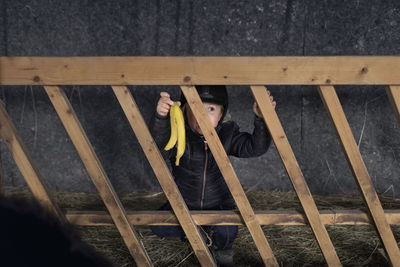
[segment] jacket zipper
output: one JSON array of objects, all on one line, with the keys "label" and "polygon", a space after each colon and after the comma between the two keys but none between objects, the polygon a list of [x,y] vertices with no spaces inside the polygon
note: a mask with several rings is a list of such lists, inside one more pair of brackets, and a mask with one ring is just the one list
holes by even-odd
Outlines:
[{"label": "jacket zipper", "polygon": [[203,174],[202,194],[201,197],[200,208],[203,209],[204,199],[205,194],[206,176],[207,165],[208,159],[208,154],[207,152],[208,148],[207,143],[208,142],[204,141],[205,159]]}]

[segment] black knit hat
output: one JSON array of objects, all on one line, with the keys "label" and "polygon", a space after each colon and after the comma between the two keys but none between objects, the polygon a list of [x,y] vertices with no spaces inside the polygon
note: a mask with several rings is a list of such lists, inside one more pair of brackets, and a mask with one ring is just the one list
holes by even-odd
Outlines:
[{"label": "black knit hat", "polygon": [[[195,87],[202,101],[205,102],[214,103],[222,105],[224,109],[222,117],[220,121],[222,121],[227,111],[228,107],[228,95],[227,90],[225,85],[200,85]],[[180,100],[182,106],[187,102],[185,97],[182,92]]]}]

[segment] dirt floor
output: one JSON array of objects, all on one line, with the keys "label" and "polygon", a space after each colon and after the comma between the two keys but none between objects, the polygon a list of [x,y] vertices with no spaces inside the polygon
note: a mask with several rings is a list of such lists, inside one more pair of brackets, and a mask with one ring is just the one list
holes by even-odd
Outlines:
[{"label": "dirt floor", "polygon": [[[336,226],[326,226],[343,266],[390,266],[386,258],[380,241],[373,227],[365,225],[360,226],[340,225]],[[281,266],[326,266],[324,259],[310,228],[306,226],[264,226],[262,227],[276,257]],[[139,234],[147,251],[155,266],[200,266],[192,251],[189,243],[173,238],[162,239],[156,236],[146,226],[134,227]],[[76,227],[82,238],[108,257],[118,266],[130,267],[136,266],[115,227],[111,226],[101,226],[85,227]],[[302,210],[295,192],[263,191],[246,192],[250,202],[255,210]],[[97,194],[62,192],[54,192],[57,202],[64,211],[75,211],[106,210],[100,198]],[[239,227],[239,234],[234,245],[234,260],[237,266],[264,266],[246,227]],[[143,192],[142,193],[126,194],[120,195],[121,201],[127,210],[155,210],[166,201],[163,193]],[[366,209],[360,196],[331,195],[329,196],[314,196],[319,209]],[[384,209],[400,209],[400,199],[380,197]],[[17,195],[32,198],[31,193],[26,190],[11,188],[4,188],[5,195]],[[400,243],[400,225],[391,226],[396,239]]]}]

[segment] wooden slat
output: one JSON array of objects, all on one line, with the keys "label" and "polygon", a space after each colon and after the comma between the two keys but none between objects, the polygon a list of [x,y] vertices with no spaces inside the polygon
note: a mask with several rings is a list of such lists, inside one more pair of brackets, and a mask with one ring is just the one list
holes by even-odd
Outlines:
[{"label": "wooden slat", "polygon": [[[255,211],[256,218],[261,225],[301,226],[308,225],[307,217],[302,213],[296,211],[284,210],[269,210],[265,211]],[[368,225],[372,223],[368,214],[359,210],[323,210],[319,212],[321,220],[324,225]],[[172,211],[127,211],[128,218],[132,225],[138,226],[147,225],[176,226],[180,223]],[[211,210],[209,211],[190,211],[191,216],[197,225],[244,225],[242,218],[238,212],[232,211]],[[113,225],[112,219],[105,211],[86,211],[74,212],[70,211],[65,215],[70,223],[83,226],[102,226]],[[400,225],[400,210],[385,210],[385,217],[389,224],[394,225]]]},{"label": "wooden slat", "polygon": [[138,266],[153,266],[137,234],[128,220],[125,210],[112,186],[112,185],[99,160],[69,101],[62,88],[55,86],[45,86],[46,91],[65,128],[73,143],[86,168],[104,203],[108,210],[128,249],[135,260]]},{"label": "wooden slat", "polygon": [[251,86],[251,90],[263,116],[279,154],[298,197],[323,254],[329,266],[342,266],[327,231],[320,218],[318,210],[310,191],[305,180],[302,172],[295,157],[282,126],[269,98],[266,87],[262,86]]},{"label": "wooden slat", "polygon": [[187,207],[163,158],[148,129],[136,103],[129,90],[126,86],[112,86],[114,92],[145,154],[161,186],[189,241],[192,246],[197,257],[202,266],[216,266],[213,258],[201,236],[198,228],[192,218]]},{"label": "wooden slat", "polygon": [[41,175],[29,152],[23,142],[5,108],[1,102],[0,105],[0,135],[7,146],[14,160],[33,194],[40,204],[40,205],[60,219],[63,222],[67,222],[64,215],[51,195],[49,190],[46,185],[44,180]]},{"label": "wooden slat", "polygon": [[345,84],[385,84],[400,85],[400,56],[333,56],[329,57],[0,57],[0,85],[141,85],[185,85],[202,84],[283,85],[322,85]]},{"label": "wooden slat", "polygon": [[241,185],[239,180],[223,147],[214,128],[213,128],[199,96],[195,87],[193,86],[182,86],[181,88],[194,115],[198,123],[214,157],[239,210],[248,229],[266,266],[278,266],[276,259],[264,234]]},{"label": "wooden slat", "polygon": [[335,90],[333,86],[319,86],[319,92],[326,108],[334,125],[346,155],[348,161],[361,191],[376,228],[379,236],[393,266],[400,266],[400,254],[398,246],[391,229],[385,217],[383,209],[372,182],[357,145]]},{"label": "wooden slat", "polygon": [[387,85],[386,90],[388,97],[393,109],[399,124],[400,124],[400,86],[388,86]]}]

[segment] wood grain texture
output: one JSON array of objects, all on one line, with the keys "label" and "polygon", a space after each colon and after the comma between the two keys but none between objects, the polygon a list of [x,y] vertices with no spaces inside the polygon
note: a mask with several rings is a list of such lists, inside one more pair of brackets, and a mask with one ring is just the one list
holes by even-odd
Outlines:
[{"label": "wood grain texture", "polygon": [[216,266],[216,265],[212,256],[201,236],[198,228],[191,216],[188,209],[170,172],[162,156],[149,131],[136,103],[129,90],[126,86],[112,86],[113,90],[144,152],[163,190],[187,237],[200,263],[204,266]]},{"label": "wood grain texture", "polygon": [[138,266],[153,266],[150,259],[139,238],[136,232],[133,228],[128,219],[125,210],[116,193],[96,154],[68,99],[61,87],[55,86],[45,86],[46,91],[69,136],[74,145],[102,199],[110,214],[127,247]]},{"label": "wood grain texture", "polygon": [[0,85],[192,85],[196,84],[255,85],[323,85],[346,84],[383,84],[400,85],[400,56],[330,56],[328,57],[0,57]]},{"label": "wood grain texture", "polygon": [[317,207],[305,180],[282,126],[268,95],[266,87],[262,86],[251,86],[251,90],[263,116],[265,122],[271,134],[273,140],[290,179],[302,206],[323,254],[329,266],[341,266],[341,264],[328,233],[321,220]]},{"label": "wood grain texture", "polygon": [[383,209],[374,187],[355,140],[335,90],[333,86],[319,86],[319,92],[329,115],[332,121],[346,155],[348,161],[350,166],[372,218],[376,229],[390,260],[393,266],[400,266],[400,252],[392,231],[385,217]]},{"label": "wood grain texture", "polygon": [[[266,210],[264,211],[255,211],[255,216],[261,225],[280,225],[284,226],[295,225],[310,225],[305,215],[297,211],[285,210]],[[368,213],[358,210],[323,210],[319,212],[321,220],[324,225],[368,225],[372,223]],[[189,211],[196,225],[245,225],[239,212],[233,211],[210,210],[208,211]],[[175,226],[180,225],[179,221],[172,211],[127,211],[127,215],[132,225],[152,225]],[[100,211],[86,211],[72,212],[66,214],[68,221],[73,224],[85,226],[100,226],[113,225],[112,218],[106,212]],[[385,210],[385,216],[389,224],[394,225],[400,225],[400,210]]]},{"label": "wood grain texture", "polygon": [[225,151],[225,150],[220,141],[217,134],[210,121],[195,87],[193,86],[182,86],[181,89],[198,123],[221,172],[238,208],[243,219],[266,266],[278,266],[277,261],[255,215],[253,210],[248,200],[237,176]]},{"label": "wood grain texture", "polygon": [[397,119],[399,124],[400,124],[400,86],[387,86],[386,89],[387,94],[395,115]]},{"label": "wood grain texture", "polygon": [[44,180],[32,158],[28,150],[24,144],[4,106],[3,103],[0,103],[0,135],[10,152],[21,173],[25,179],[31,191],[40,204],[40,205],[60,219],[62,222],[66,222],[65,216],[59,208],[46,185]]}]

